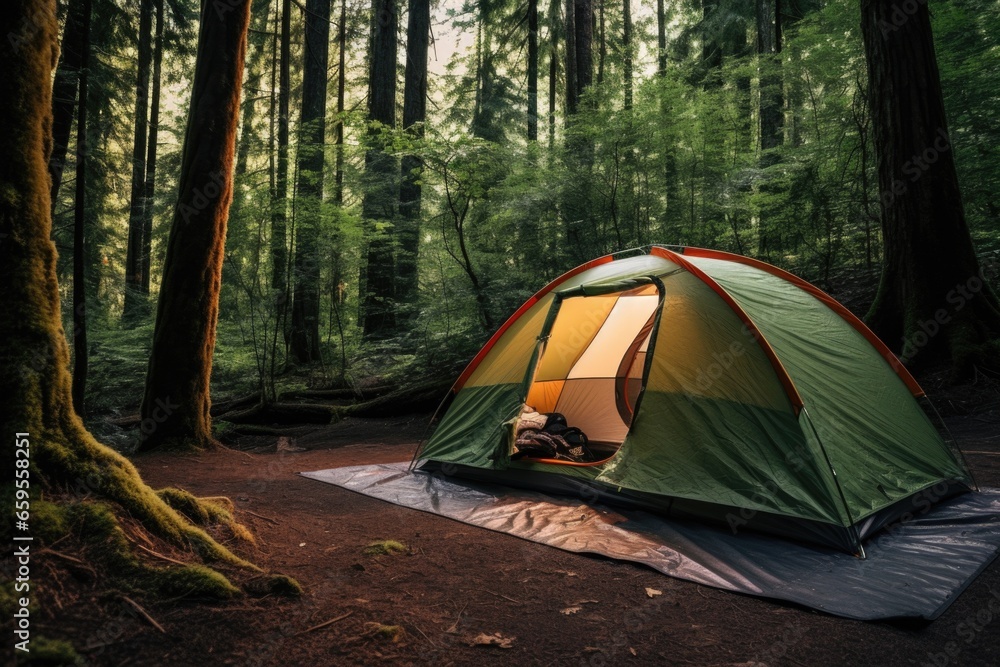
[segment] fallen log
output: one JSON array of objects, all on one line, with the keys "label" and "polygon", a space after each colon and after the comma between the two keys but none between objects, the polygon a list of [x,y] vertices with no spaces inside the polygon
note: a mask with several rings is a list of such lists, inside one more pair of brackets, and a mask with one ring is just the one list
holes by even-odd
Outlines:
[{"label": "fallen log", "polygon": [[242,407],[249,407],[260,403],[261,397],[260,392],[254,392],[245,396],[217,402],[213,401],[210,410],[210,414],[215,417]]},{"label": "fallen log", "polygon": [[279,400],[284,401],[307,399],[336,400],[369,400],[380,397],[399,389],[399,385],[381,385],[367,388],[340,388],[303,390],[284,392],[279,396]]},{"label": "fallen log", "polygon": [[338,408],[339,416],[372,417],[388,417],[417,412],[429,412],[435,410],[453,384],[453,378],[436,378],[395,390],[379,397],[353,405]]},{"label": "fallen log", "polygon": [[214,418],[218,422],[224,421],[236,424],[281,425],[304,424],[329,424],[336,413],[336,407],[328,405],[280,402],[268,405],[256,405],[246,409],[230,411]]}]

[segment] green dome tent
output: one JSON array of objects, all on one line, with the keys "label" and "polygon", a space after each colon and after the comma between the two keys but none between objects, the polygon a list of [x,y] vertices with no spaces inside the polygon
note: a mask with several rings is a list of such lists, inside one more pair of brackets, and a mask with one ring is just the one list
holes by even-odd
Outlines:
[{"label": "green dome tent", "polygon": [[[534,295],[501,327],[456,381],[451,405],[430,440],[415,456],[428,468],[477,479],[581,495],[589,499],[644,507],[678,517],[726,523],[734,530],[749,528],[863,554],[862,541],[890,522],[925,511],[932,503],[975,486],[958,452],[949,447],[919,404],[925,393],[889,349],[848,310],[814,286],[775,267],[744,257],[711,250],[653,246],[639,255],[601,257],[568,272]],[[518,420],[526,408],[542,413],[558,412],[587,435],[597,460],[585,463],[553,459],[511,459]]]}]

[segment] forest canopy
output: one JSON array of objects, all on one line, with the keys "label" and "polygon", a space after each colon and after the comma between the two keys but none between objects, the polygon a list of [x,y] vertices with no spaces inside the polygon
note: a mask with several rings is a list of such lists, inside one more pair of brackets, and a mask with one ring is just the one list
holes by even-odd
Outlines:
[{"label": "forest canopy", "polygon": [[[881,190],[859,5],[815,0],[746,3],[729,0],[638,3],[591,0],[444,2],[384,0],[254,0],[252,4],[219,304],[213,387],[217,400],[257,391],[270,402],[289,389],[357,383],[372,376],[396,383],[454,375],[495,329],[536,289],[569,268],[602,254],[658,243],[717,248],[764,259],[829,289],[862,315],[875,295],[884,256],[880,208],[896,195]],[[85,146],[80,146],[72,100],[80,69],[83,0],[61,2],[62,53],[56,75],[53,227],[66,328],[71,330],[75,216],[82,216],[81,283],[85,287],[90,375],[85,406],[91,414],[136,411],[135,385],[146,369],[171,222],[181,206],[212,198],[210,182],[183,203],[177,197],[196,53],[200,3],[192,0],[91,0]],[[954,156],[968,227],[987,280],[997,275],[1000,129],[994,74],[1000,52],[1000,6],[983,0],[942,0],[930,14],[949,129],[940,147]],[[85,202],[79,203],[73,176],[80,154],[87,157]],[[915,154],[899,178],[918,180],[929,165]],[[884,35],[899,29],[893,16],[880,26]],[[898,334],[887,343],[900,353],[907,340]]]}]

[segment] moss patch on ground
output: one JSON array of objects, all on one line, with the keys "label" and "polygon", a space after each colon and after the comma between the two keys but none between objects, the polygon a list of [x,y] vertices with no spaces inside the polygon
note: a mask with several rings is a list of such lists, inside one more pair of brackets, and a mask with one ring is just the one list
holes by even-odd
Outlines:
[{"label": "moss patch on ground", "polygon": [[405,553],[409,551],[409,547],[400,541],[388,539],[386,540],[380,540],[370,543],[366,548],[364,552],[368,556],[387,555],[393,555],[399,553]]}]

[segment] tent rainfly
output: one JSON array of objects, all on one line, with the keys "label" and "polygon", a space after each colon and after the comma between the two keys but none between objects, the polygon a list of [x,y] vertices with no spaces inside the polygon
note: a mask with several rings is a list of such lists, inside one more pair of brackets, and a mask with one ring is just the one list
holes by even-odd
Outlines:
[{"label": "tent rainfly", "polygon": [[[653,246],[642,251],[604,256],[573,269],[546,286],[520,307],[479,352],[454,384],[452,402],[432,437],[416,455],[425,468],[465,477],[582,496],[590,500],[645,508],[679,518],[724,523],[735,531],[750,529],[829,546],[863,556],[863,540],[890,523],[923,512],[933,503],[975,487],[959,452],[946,443],[923,409],[924,391],[893,354],[858,318],[818,288],[780,269],[746,257],[704,249]],[[587,435],[594,461],[582,462],[548,458],[512,458],[520,415],[527,410],[560,414]]]}]

